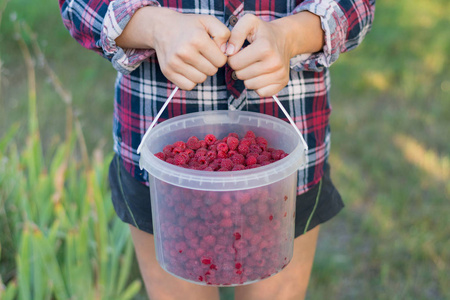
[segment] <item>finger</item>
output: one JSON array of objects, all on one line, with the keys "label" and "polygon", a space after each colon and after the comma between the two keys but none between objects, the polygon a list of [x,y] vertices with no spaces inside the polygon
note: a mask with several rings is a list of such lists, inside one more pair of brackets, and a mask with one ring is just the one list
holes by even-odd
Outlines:
[{"label": "finger", "polygon": [[283,88],[288,82],[288,76],[284,77],[280,74],[274,73],[269,73],[259,76],[255,77],[245,80],[244,81],[245,86],[249,89],[256,90],[261,89],[267,86],[274,85],[281,85]]},{"label": "finger", "polygon": [[254,91],[261,97],[271,97],[281,91],[285,86],[284,86],[280,84],[274,84],[261,88]]},{"label": "finger", "polygon": [[226,57],[224,58],[226,50],[226,45],[228,41],[231,34],[230,30],[220,21],[216,17],[210,16],[206,16],[202,21],[206,31],[212,39],[222,54],[220,57],[222,62],[219,62],[219,67],[223,66],[226,62]]},{"label": "finger", "polygon": [[250,66],[251,65],[261,61],[263,57],[259,51],[254,51],[257,50],[254,45],[249,45],[234,55],[228,57],[228,63],[231,68],[236,71],[241,70]]},{"label": "finger", "polygon": [[203,73],[193,66],[188,64],[183,64],[177,69],[173,72],[181,75],[187,78],[191,81],[195,83],[200,83],[204,82],[207,78],[207,75]]},{"label": "finger", "polygon": [[236,24],[231,33],[230,37],[228,41],[227,51],[227,55],[231,56],[239,52],[243,45],[246,39],[248,39],[250,43],[252,42],[260,20],[259,18],[251,14],[247,14],[242,17]]},{"label": "finger", "polygon": [[208,76],[212,76],[217,73],[218,68],[214,65],[205,57],[200,53],[195,54],[197,55],[192,55],[188,57],[185,61],[185,62],[189,64],[202,73],[208,75]]},{"label": "finger", "polygon": [[200,48],[199,50],[202,55],[213,65],[218,68],[222,67],[227,61],[227,56],[223,54],[223,53],[211,39],[210,40],[210,41],[206,43],[206,45],[205,46]]},{"label": "finger", "polygon": [[181,89],[184,90],[192,90],[196,85],[196,83],[190,80],[181,74],[175,73],[169,78],[168,76],[168,78],[170,81]]}]

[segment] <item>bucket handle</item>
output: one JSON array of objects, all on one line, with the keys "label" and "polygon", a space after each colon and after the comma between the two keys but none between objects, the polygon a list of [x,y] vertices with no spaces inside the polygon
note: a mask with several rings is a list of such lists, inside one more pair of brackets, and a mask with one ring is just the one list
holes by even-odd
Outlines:
[{"label": "bucket handle", "polygon": [[[151,130],[156,124],[159,118],[169,103],[172,99],[179,88],[180,87],[176,86],[157,114],[149,127],[143,137],[139,146],[137,150],[137,154],[140,154],[141,151],[145,141]],[[292,125],[299,136],[302,143],[306,152],[308,148],[307,144],[304,139],[302,134],[301,133],[293,120],[285,109],[284,107],[276,96],[277,95],[273,95],[272,98],[273,98],[289,121],[291,125]]]}]

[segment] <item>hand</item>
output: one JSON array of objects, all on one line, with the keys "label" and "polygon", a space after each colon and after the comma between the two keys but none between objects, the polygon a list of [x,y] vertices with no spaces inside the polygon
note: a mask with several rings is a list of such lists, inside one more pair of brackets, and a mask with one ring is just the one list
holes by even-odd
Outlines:
[{"label": "hand", "polygon": [[[231,33],[227,48],[228,62],[231,68],[235,70],[237,78],[243,80],[246,87],[254,90],[262,97],[269,97],[277,93],[286,86],[289,80],[290,66],[290,59],[299,54],[319,51],[323,45],[323,32],[321,28],[319,17],[308,12],[302,12],[298,14],[278,19],[271,22],[266,22],[251,14],[244,15],[237,23]],[[244,49],[240,50],[246,39],[251,43]]]},{"label": "hand", "polygon": [[[230,35],[228,28],[215,17],[207,15],[182,14],[167,8],[153,7],[145,7],[138,10],[127,25],[122,34],[116,41],[119,46],[124,45],[136,48],[155,48],[161,70],[168,79],[183,90],[191,90],[199,83],[204,82],[208,76],[212,76],[226,63],[227,59],[225,54],[226,44]],[[124,40],[119,39],[124,35]]]}]

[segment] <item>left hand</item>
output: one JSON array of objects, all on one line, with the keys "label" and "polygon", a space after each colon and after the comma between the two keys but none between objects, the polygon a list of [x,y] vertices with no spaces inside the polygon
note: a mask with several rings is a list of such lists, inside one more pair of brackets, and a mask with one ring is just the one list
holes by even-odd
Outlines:
[{"label": "left hand", "polygon": [[[243,80],[246,87],[256,91],[260,97],[269,97],[276,94],[286,86],[289,80],[290,60],[292,56],[292,52],[286,39],[285,31],[279,23],[273,22],[266,22],[251,14],[247,14],[240,19],[232,30],[227,49],[228,59],[229,66],[235,71],[237,78]],[[251,43],[245,48],[240,50],[246,39]]]}]

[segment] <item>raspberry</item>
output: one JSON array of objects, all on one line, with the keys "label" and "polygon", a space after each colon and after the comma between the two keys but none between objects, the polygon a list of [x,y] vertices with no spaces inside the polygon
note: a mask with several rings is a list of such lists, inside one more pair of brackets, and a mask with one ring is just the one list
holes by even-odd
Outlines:
[{"label": "raspberry", "polygon": [[238,147],[239,143],[239,141],[236,137],[230,136],[227,139],[227,145],[230,150],[234,150]]},{"label": "raspberry", "polygon": [[183,165],[187,163],[187,160],[185,155],[182,155],[182,153],[178,153],[180,154],[176,154],[174,158],[174,164],[177,165]]},{"label": "raspberry", "polygon": [[204,148],[200,148],[196,150],[194,157],[197,158],[204,156],[206,156],[208,151],[208,150]]},{"label": "raspberry", "polygon": [[259,155],[257,158],[257,163],[260,164],[264,163],[265,162],[269,162],[270,158],[267,156],[263,155]]},{"label": "raspberry", "polygon": [[259,154],[263,151],[260,146],[256,144],[253,144],[249,146],[249,152],[257,153]]},{"label": "raspberry", "polygon": [[223,159],[221,163],[221,168],[226,168],[224,169],[231,170],[234,166],[234,164],[232,160],[227,158],[225,159]]},{"label": "raspberry", "polygon": [[163,152],[166,156],[170,156],[169,157],[173,155],[173,153],[172,155],[173,149],[174,147],[171,145],[167,145],[163,148]]},{"label": "raspberry", "polygon": [[249,153],[249,146],[245,144],[243,144],[241,143],[238,147],[238,152],[243,155],[245,156],[246,155]]},{"label": "raspberry", "polygon": [[209,150],[206,154],[206,160],[209,162],[214,161],[212,160],[216,159],[217,155],[217,152],[212,150]]},{"label": "raspberry", "polygon": [[227,158],[228,158],[228,156],[227,152],[223,151],[218,151],[217,153],[217,157],[222,159]]},{"label": "raspberry", "polygon": [[204,141],[205,141],[207,145],[211,145],[214,144],[215,140],[216,142],[216,137],[212,134],[207,134],[204,139]]},{"label": "raspberry", "polygon": [[182,141],[178,141],[176,142],[172,145],[176,148],[182,149],[180,150],[183,151],[186,149],[186,143]]},{"label": "raspberry", "polygon": [[162,160],[165,160],[166,157],[164,153],[163,152],[159,152],[155,154],[156,157]]},{"label": "raspberry", "polygon": [[232,132],[228,134],[228,137],[233,137],[237,139],[239,139],[239,135],[237,133],[233,132]]},{"label": "raspberry", "polygon": [[235,166],[236,165],[241,164],[243,165],[245,163],[245,159],[244,155],[240,154],[234,154],[231,158],[231,159]]},{"label": "raspberry", "polygon": [[263,137],[259,136],[257,137],[256,138],[256,143],[260,145],[263,145],[267,146],[268,144],[267,140]]},{"label": "raspberry", "polygon": [[238,262],[238,263],[235,264],[235,268],[238,269],[240,269],[242,266],[242,264]]},{"label": "raspberry", "polygon": [[278,160],[282,158],[281,157],[284,152],[283,150],[275,150],[273,151],[272,152],[272,157],[274,160]]},{"label": "raspberry", "polygon": [[232,235],[235,237],[235,240],[240,240],[241,236],[242,235],[238,232],[236,232]]},{"label": "raspberry", "polygon": [[269,218],[270,221],[274,220],[273,219],[273,215],[270,215]]},{"label": "raspberry", "polygon": [[229,148],[227,144],[228,143],[222,142],[218,144],[217,147],[218,152],[222,151],[224,152],[228,152]]},{"label": "raspberry", "polygon": [[216,237],[212,235],[208,235],[204,237],[203,240],[203,242],[204,240],[206,244],[210,246],[215,244],[216,240]]},{"label": "raspberry", "polygon": [[254,132],[250,130],[246,132],[245,137],[246,138],[256,138],[256,136]]},{"label": "raspberry", "polygon": [[229,219],[225,219],[225,218],[220,221],[220,226],[223,227],[227,228],[232,227],[233,223],[231,219],[227,218]]},{"label": "raspberry", "polygon": [[220,197],[220,200],[222,204],[227,205],[231,204],[232,203],[232,199],[229,193],[222,193]]},{"label": "raspberry", "polygon": [[209,265],[213,262],[212,261],[211,257],[207,257],[205,256],[201,258],[201,260],[202,264]]},{"label": "raspberry", "polygon": [[186,145],[188,149],[196,150],[200,148],[200,144],[199,139],[195,136],[191,136],[187,141]]},{"label": "raspberry", "polygon": [[245,170],[245,166],[241,164],[239,164],[235,165],[232,169],[232,171],[236,171]]},{"label": "raspberry", "polygon": [[246,161],[246,165],[249,166],[255,165],[257,162],[257,158],[253,156],[249,156],[251,157],[247,157]]}]

